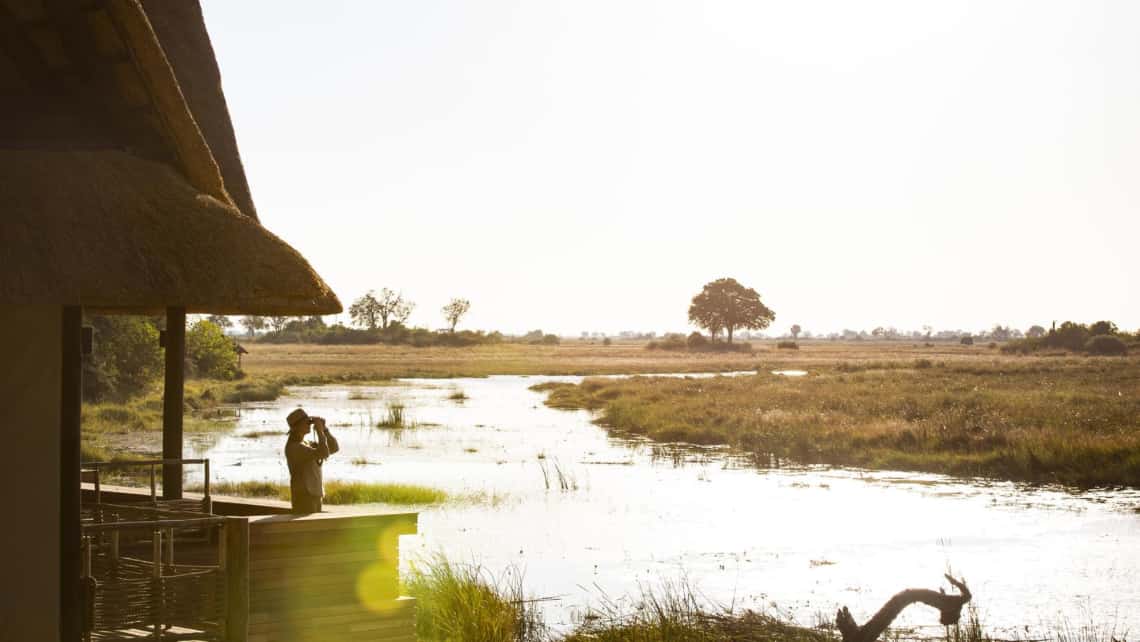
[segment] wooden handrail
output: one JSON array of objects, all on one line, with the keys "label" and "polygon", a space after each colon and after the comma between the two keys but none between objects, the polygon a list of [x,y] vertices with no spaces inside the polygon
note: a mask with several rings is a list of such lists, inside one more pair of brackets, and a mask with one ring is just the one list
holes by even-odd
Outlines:
[{"label": "wooden handrail", "polygon": [[152,465],[179,464],[203,464],[208,465],[209,459],[205,458],[201,459],[181,459],[173,458],[166,459],[128,460],[100,462],[87,462],[82,464],[80,468],[111,468]]},{"label": "wooden handrail", "polygon": [[221,525],[225,523],[226,518],[222,517],[210,516],[212,517],[172,519],[160,519],[140,521],[123,521],[100,523],[94,523],[82,524],[83,532],[99,532],[132,529],[145,529],[152,530],[158,528],[186,528],[213,525]]}]

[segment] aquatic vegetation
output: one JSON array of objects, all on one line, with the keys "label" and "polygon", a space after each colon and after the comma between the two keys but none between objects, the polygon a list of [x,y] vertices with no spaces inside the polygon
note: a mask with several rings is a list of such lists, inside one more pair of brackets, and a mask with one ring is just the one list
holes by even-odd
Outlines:
[{"label": "aquatic vegetation", "polygon": [[669,642],[677,640],[700,642],[835,642],[836,638],[828,631],[805,628],[788,623],[774,617],[749,610],[738,611],[710,604],[685,581],[675,582],[662,582],[658,588],[644,588],[631,607],[622,607],[619,603],[605,599],[600,607],[585,613],[577,627],[564,638],[563,642]]},{"label": "aquatic vegetation", "polygon": [[538,458],[539,465],[542,472],[544,483],[546,490],[550,490],[553,484],[557,489],[564,492],[579,489],[577,479],[572,472],[563,469],[556,458],[549,463],[544,455]]},{"label": "aquatic vegetation", "polygon": [[811,376],[684,379],[637,377],[626,379],[587,379],[580,384],[548,383],[532,388],[550,393],[546,404],[556,408],[582,408],[599,411],[598,423],[615,431],[647,437],[656,441],[733,445],[753,455],[761,462],[779,460],[1089,485],[1140,484],[1140,366],[1132,359],[980,360],[948,362],[918,361],[848,362],[814,368]]},{"label": "aquatic vegetation", "polygon": [[469,398],[463,390],[457,390],[448,395],[447,399],[452,401],[461,402],[468,400]]},{"label": "aquatic vegetation", "polygon": [[384,428],[395,429],[409,427],[406,423],[407,419],[405,410],[405,406],[397,402],[391,402],[387,404],[385,416],[377,423],[377,428]]},{"label": "aquatic vegetation", "polygon": [[236,403],[256,401],[274,401],[284,393],[285,387],[280,381],[272,380],[259,380],[239,383],[226,390],[221,398],[224,403]]},{"label": "aquatic vegetation", "polygon": [[[445,502],[449,497],[445,491],[425,486],[410,484],[370,482],[357,482],[333,480],[325,482],[325,503],[332,505],[383,503],[402,505],[424,505]],[[269,481],[244,481],[242,482],[216,482],[211,485],[212,494],[275,499],[289,502],[290,490],[288,483]]]},{"label": "aquatic vegetation", "polygon": [[275,436],[285,438],[287,433],[283,428],[282,430],[257,430],[243,433],[236,436],[239,437],[249,439],[258,439],[258,438]]},{"label": "aquatic vegetation", "polygon": [[478,564],[454,564],[440,554],[413,566],[403,582],[406,593],[416,599],[416,633],[418,639],[443,641],[458,640],[477,642],[539,641],[546,639],[544,623],[533,602],[526,600],[523,593],[521,572],[510,569],[496,577]]},{"label": "aquatic vegetation", "polygon": [[325,483],[325,502],[329,504],[348,504],[383,503],[405,505],[422,505],[440,503],[448,500],[448,495],[444,490],[420,485],[395,483],[353,482],[333,480]]}]

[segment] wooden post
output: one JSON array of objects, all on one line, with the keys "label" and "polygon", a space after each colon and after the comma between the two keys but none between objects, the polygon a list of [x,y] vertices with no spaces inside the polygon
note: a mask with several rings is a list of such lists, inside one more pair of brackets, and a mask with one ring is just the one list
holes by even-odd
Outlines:
[{"label": "wooden post", "polygon": [[[183,421],[185,336],[186,314],[185,308],[171,307],[166,310],[164,394],[163,401],[163,443],[162,458],[167,459],[181,459],[183,455]],[[163,466],[163,498],[169,500],[183,498],[182,466],[174,464]]]},{"label": "wooden post", "polygon": [[82,307],[65,305],[62,309],[62,337],[60,440],[59,464],[60,486],[59,524],[60,550],[59,583],[60,593],[59,631],[62,642],[76,642],[81,639],[81,607],[80,578],[82,570],[80,512],[80,456],[82,377]]},{"label": "wooden post", "polygon": [[238,517],[226,518],[224,537],[224,571],[226,575],[226,608],[225,641],[230,642],[246,642],[248,637],[249,599],[249,519]]}]

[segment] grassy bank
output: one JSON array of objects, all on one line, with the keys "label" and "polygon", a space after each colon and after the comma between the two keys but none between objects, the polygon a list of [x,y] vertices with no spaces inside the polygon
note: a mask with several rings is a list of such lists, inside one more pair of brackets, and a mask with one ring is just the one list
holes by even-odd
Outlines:
[{"label": "grassy bank", "polygon": [[[581,613],[569,632],[554,634],[537,607],[542,601],[525,595],[521,574],[511,571],[496,576],[478,565],[457,564],[438,556],[414,568],[404,579],[405,592],[417,599],[417,639],[428,641],[507,642],[794,642],[837,642],[841,639],[830,620],[810,628],[750,610],[728,609],[709,603],[685,583],[665,583],[654,589],[645,589],[625,608],[605,599],[606,606]],[[1122,639],[1111,625],[1075,626],[1063,623],[1031,635],[1027,629],[1025,639],[1040,642],[1114,642]],[[987,633],[972,604],[963,612],[958,626],[945,627],[942,642],[1000,642]],[[905,631],[888,630],[882,640],[910,639]],[[925,617],[936,623],[938,612],[926,609]]]},{"label": "grassy bank", "polygon": [[244,357],[244,367],[251,379],[269,378],[285,381],[333,382],[388,379],[402,377],[476,377],[499,374],[532,375],[583,375],[750,370],[756,368],[807,368],[838,363],[926,358],[950,362],[1000,359],[1011,361],[1028,359],[1015,355],[1005,355],[984,345],[963,346],[956,343],[915,343],[903,341],[862,342],[798,341],[799,350],[778,350],[776,341],[752,341],[753,353],[728,353],[649,350],[645,341],[616,341],[609,345],[569,340],[554,346],[518,344],[506,344],[458,348],[375,345],[364,346],[293,344],[289,345],[247,344],[250,353]]},{"label": "grassy bank", "polygon": [[1032,481],[1051,481],[1080,485],[1140,485],[1140,362],[1134,359],[1064,358],[1014,360],[997,358],[965,360],[851,361],[818,365],[808,377],[782,377],[765,374],[738,378],[692,379],[635,378],[626,380],[589,379],[579,385],[552,384],[535,387],[549,392],[548,405],[561,408],[586,408],[599,411],[599,423],[614,430],[666,441],[733,445],[765,461],[774,456],[800,462],[933,472]]},{"label": "grassy bank", "polygon": [[[334,481],[325,481],[324,488],[325,492],[324,503],[332,505],[383,503],[401,505],[424,505],[440,503],[448,500],[449,496],[445,491],[430,487],[410,484]],[[247,481],[243,482],[223,482],[212,484],[211,489],[212,494],[244,497],[267,498],[285,501],[290,501],[290,489],[288,484],[268,481]]]},{"label": "grassy bank", "polygon": [[687,587],[668,586],[658,591],[647,591],[633,610],[623,611],[615,607],[587,613],[573,630],[563,635],[553,635],[537,607],[540,600],[528,599],[523,590],[521,573],[509,570],[497,577],[478,565],[456,564],[437,556],[422,567],[416,565],[404,580],[405,592],[417,600],[416,639],[428,641],[507,642],[536,642],[554,640],[569,642],[603,641],[608,642],[727,642],[776,641],[799,642],[833,642],[836,638],[824,631],[794,626],[752,611],[712,613]]}]

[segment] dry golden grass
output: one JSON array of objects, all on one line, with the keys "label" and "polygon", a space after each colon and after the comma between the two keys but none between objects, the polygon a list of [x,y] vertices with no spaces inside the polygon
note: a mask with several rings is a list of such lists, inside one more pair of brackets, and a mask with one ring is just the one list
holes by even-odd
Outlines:
[{"label": "dry golden grass", "polygon": [[697,353],[647,350],[644,342],[615,342],[612,346],[576,341],[565,341],[561,345],[549,346],[508,343],[457,348],[377,345],[245,344],[250,351],[242,363],[248,374],[255,377],[352,379],[358,380],[415,377],[484,376],[494,374],[618,374],[749,370],[757,368],[810,368],[821,364],[926,358],[942,361],[985,360],[1024,360],[1050,357],[1019,357],[1004,355],[988,347],[938,343],[930,347],[909,342],[859,342],[801,341],[799,350],[777,349],[772,341],[753,341],[754,353]]},{"label": "dry golden grass", "polygon": [[1083,485],[1140,485],[1140,359],[1071,357],[1020,359],[974,357],[970,359],[849,360],[815,364],[806,377],[757,376],[702,379],[588,379],[580,384],[542,384],[533,388],[552,392],[547,404],[562,408],[588,408],[600,411],[599,423],[614,429],[663,441],[734,445],[765,460],[771,456],[801,462],[990,476],[1016,480],[1053,481]]}]

